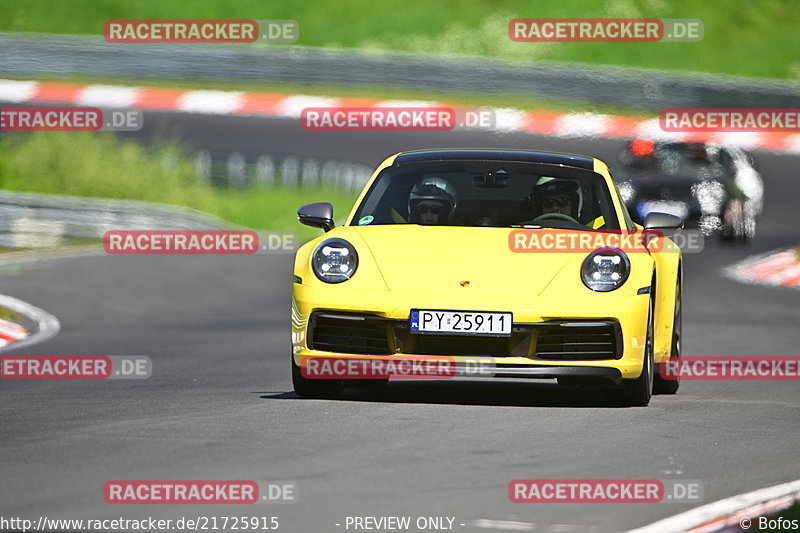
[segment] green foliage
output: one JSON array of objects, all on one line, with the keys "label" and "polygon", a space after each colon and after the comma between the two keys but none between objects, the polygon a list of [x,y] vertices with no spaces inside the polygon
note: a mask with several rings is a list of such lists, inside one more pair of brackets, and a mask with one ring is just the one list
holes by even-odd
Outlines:
[{"label": "green foliage", "polygon": [[[800,4],[795,0],[727,0],[715,2],[704,0],[562,0],[555,2],[540,0],[433,0],[426,2],[355,0],[311,0],[300,2],[293,0],[243,0],[228,2],[217,0],[138,2],[119,0],[80,0],[72,2],[4,0],[0,31],[100,34],[107,19],[197,19],[210,18],[293,19],[300,23],[300,45],[481,55],[508,59],[573,61],[598,65],[622,65],[800,80],[800,42],[795,31],[800,24]],[[705,37],[700,43],[515,43],[508,38],[507,25],[512,18],[589,18],[593,17],[698,18],[704,21]]]},{"label": "green foliage", "polygon": [[300,205],[316,201],[331,201],[338,220],[351,210],[356,193],[323,188],[299,189],[278,186],[268,187],[254,186],[244,190],[222,189],[202,182],[197,178],[193,162],[178,146],[171,144],[159,145],[158,149],[149,149],[134,141],[122,140],[109,133],[69,132],[41,132],[32,134],[0,137],[0,189],[104,198],[140,200],[178,205],[200,210],[237,224],[259,230],[293,230],[303,238],[315,237],[320,231],[298,224],[295,211]]}]

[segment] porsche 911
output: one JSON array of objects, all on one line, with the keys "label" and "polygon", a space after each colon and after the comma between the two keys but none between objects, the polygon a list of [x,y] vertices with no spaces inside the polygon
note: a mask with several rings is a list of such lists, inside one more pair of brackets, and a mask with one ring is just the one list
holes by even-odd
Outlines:
[{"label": "porsche 911", "polygon": [[[664,245],[682,225],[680,217],[651,211],[640,226],[633,221],[605,163],[593,157],[520,150],[445,150],[406,151],[389,157],[375,170],[343,224],[335,226],[332,204],[321,202],[303,206],[298,212],[300,222],[324,230],[323,234],[300,247],[295,256],[292,307],[292,375],[296,394],[308,397],[336,397],[345,386],[386,383],[388,375],[359,380],[349,375],[310,375],[310,362],[356,359],[360,361],[440,360],[459,361],[492,360],[491,378],[556,379],[561,386],[604,388],[626,405],[647,406],[653,393],[675,394],[680,383],[663,375],[663,364],[680,357],[682,260],[680,249]],[[614,237],[625,245],[607,245],[607,237]],[[654,231],[652,238],[628,240]]]}]

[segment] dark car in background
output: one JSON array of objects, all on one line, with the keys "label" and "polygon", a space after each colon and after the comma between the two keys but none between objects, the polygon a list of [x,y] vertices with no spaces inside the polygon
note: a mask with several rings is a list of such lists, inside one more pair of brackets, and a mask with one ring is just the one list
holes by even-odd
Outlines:
[{"label": "dark car in background", "polygon": [[718,234],[725,240],[750,240],[755,236],[756,223],[763,208],[763,182],[749,155],[739,148],[694,142],[655,141],[644,137],[629,141],[620,153],[614,175],[619,190],[634,220],[640,224],[650,211],[663,212],[679,216],[685,220],[687,227],[695,227],[707,235]]}]

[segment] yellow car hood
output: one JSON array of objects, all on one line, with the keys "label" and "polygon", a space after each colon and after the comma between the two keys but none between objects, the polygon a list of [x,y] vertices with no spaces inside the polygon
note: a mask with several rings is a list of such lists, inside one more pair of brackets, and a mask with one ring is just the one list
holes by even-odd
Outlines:
[{"label": "yellow car hood", "polygon": [[574,275],[578,281],[580,263],[588,255],[584,253],[518,253],[510,251],[508,243],[510,228],[399,225],[391,225],[350,227],[367,245],[390,291],[423,292],[463,291],[464,282],[471,290],[495,294],[538,295],[566,265],[575,264]]}]

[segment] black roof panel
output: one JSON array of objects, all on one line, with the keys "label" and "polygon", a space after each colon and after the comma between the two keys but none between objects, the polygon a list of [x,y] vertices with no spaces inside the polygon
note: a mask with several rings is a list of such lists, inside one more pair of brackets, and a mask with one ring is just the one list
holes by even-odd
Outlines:
[{"label": "black roof panel", "polygon": [[466,149],[442,149],[440,150],[424,150],[400,153],[395,160],[394,165],[431,161],[466,160],[492,160],[554,164],[593,170],[594,163],[591,157],[568,154],[519,150]]}]

